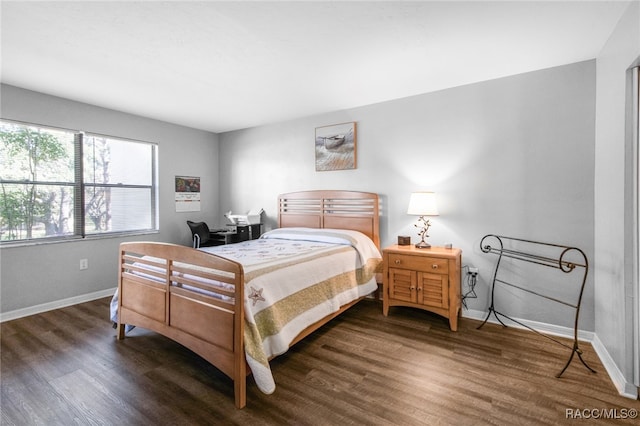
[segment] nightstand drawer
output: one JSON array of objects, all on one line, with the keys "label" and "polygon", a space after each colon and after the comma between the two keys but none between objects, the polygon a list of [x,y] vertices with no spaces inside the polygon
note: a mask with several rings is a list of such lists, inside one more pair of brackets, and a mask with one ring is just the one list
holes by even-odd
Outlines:
[{"label": "nightstand drawer", "polygon": [[389,253],[389,266],[395,268],[401,268],[440,274],[449,274],[448,259],[429,257],[406,255]]}]

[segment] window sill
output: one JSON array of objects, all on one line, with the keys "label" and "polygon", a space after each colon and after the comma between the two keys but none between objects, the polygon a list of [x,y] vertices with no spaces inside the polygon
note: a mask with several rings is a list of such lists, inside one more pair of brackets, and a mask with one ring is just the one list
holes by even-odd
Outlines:
[{"label": "window sill", "polygon": [[98,234],[88,235],[84,237],[78,237],[72,236],[65,238],[48,239],[46,240],[42,239],[38,240],[18,241],[15,242],[7,241],[0,242],[0,249],[6,249],[22,247],[37,246],[57,244],[78,242],[95,241],[105,239],[122,238],[143,235],[148,235],[159,234],[160,230],[150,230],[148,231],[141,231],[127,232],[103,234]]}]

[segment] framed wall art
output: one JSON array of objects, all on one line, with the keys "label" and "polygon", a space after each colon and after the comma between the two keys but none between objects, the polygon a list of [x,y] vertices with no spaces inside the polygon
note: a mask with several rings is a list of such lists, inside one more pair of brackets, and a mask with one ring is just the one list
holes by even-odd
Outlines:
[{"label": "framed wall art", "polygon": [[356,169],[356,149],[357,145],[356,122],[343,123],[315,128],[315,161],[316,171],[328,171]]}]

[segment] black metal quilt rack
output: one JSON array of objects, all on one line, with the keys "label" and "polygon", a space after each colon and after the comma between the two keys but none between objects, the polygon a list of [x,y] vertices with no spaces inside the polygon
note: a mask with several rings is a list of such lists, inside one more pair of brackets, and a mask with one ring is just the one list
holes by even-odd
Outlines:
[{"label": "black metal quilt rack", "polygon": [[[491,288],[491,303],[486,317],[478,329],[485,325],[492,313],[499,323],[506,327],[508,326],[499,318],[503,317],[561,345],[571,349],[571,354],[563,369],[555,376],[560,378],[570,364],[576,354],[584,366],[593,373],[597,372],[588,365],[582,357],[582,351],[579,347],[578,336],[578,323],[581,303],[588,272],[588,261],[584,252],[578,248],[497,235],[489,234],[483,237],[480,243],[481,250],[485,253],[493,254],[498,256],[494,272]],[[575,317],[573,339],[573,345],[571,346],[546,334],[541,333],[530,326],[512,318],[507,315],[496,310],[494,297],[496,289],[496,283],[503,284],[570,307],[575,309]],[[570,303],[503,280],[498,277],[502,258],[508,258],[556,269],[568,274],[574,271],[584,270],[582,281],[576,303]],[[545,254],[535,254],[548,251],[554,252],[553,256]],[[511,248],[515,246],[523,247],[527,250]],[[578,260],[569,260],[569,258]]]}]

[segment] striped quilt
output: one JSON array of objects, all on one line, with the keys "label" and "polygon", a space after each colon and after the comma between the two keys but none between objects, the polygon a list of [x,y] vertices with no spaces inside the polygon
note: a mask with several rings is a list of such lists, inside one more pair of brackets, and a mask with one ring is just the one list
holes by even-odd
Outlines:
[{"label": "striped quilt", "polygon": [[330,229],[284,228],[267,232],[259,239],[231,245],[202,248],[202,250],[242,263],[245,275],[245,330],[244,335],[246,358],[258,387],[265,393],[272,393],[276,388],[268,360],[287,351],[294,338],[308,326],[336,311],[342,306],[377,289],[375,274],[380,267],[382,259],[379,251],[370,239],[358,232]]}]

